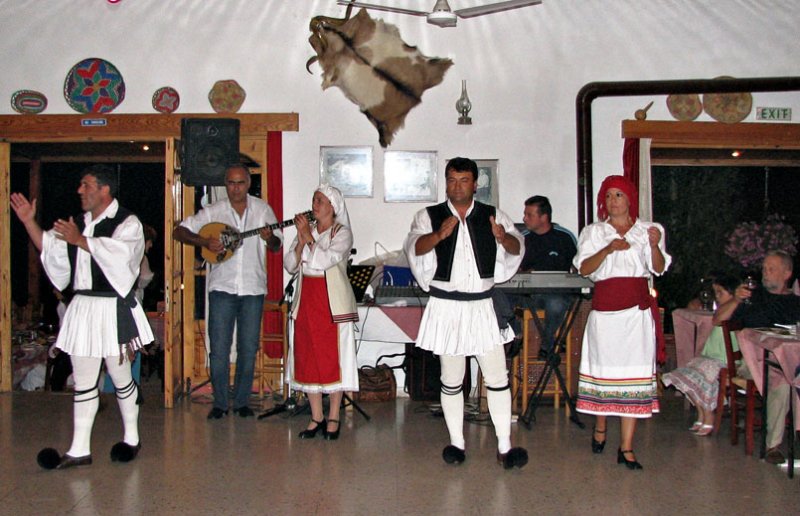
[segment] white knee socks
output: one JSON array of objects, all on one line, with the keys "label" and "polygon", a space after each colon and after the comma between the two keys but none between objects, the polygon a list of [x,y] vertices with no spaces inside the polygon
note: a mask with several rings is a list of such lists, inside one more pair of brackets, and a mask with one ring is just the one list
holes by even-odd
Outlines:
[{"label": "white knee socks", "polygon": [[462,450],[465,450],[465,441],[463,433],[464,406],[463,389],[463,380],[465,372],[465,357],[440,355],[441,375],[440,380],[442,385],[440,399],[443,413],[450,437],[451,445],[455,446]]},{"label": "white knee socks", "polygon": [[502,454],[507,453],[511,447],[510,435],[511,431],[511,399],[504,350],[503,346],[497,346],[483,356],[477,357],[487,389],[487,404],[494,425],[498,443],[498,451]]},{"label": "white knee socks", "polygon": [[139,445],[138,422],[139,407],[136,403],[138,395],[138,388],[131,375],[131,365],[126,357],[124,361],[120,366],[118,357],[110,357],[106,359],[106,365],[108,373],[114,384],[119,407],[123,422],[124,430],[124,442],[132,446]]},{"label": "white knee socks", "polygon": [[72,457],[82,457],[91,454],[90,442],[93,424],[99,405],[99,392],[97,386],[100,367],[100,358],[71,357],[73,368],[73,376],[75,383],[75,389],[73,399],[73,437],[72,444],[67,454]]}]

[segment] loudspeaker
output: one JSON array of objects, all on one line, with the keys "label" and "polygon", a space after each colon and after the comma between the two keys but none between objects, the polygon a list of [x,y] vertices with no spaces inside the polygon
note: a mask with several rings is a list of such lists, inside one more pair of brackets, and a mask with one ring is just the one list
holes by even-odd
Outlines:
[{"label": "loudspeaker", "polygon": [[[438,402],[440,398],[441,384],[440,376],[441,370],[439,358],[430,351],[417,348],[414,343],[406,343],[407,365],[410,356],[410,367],[407,367],[406,378],[406,389],[413,401],[427,401]],[[463,382],[464,399],[468,399],[471,388],[471,370],[469,357],[465,357],[466,363],[465,376]]]},{"label": "loudspeaker", "polygon": [[182,180],[185,185],[194,186],[223,186],[225,170],[230,164],[239,163],[239,131],[240,123],[238,119],[207,118],[183,118],[181,122],[182,156]]}]

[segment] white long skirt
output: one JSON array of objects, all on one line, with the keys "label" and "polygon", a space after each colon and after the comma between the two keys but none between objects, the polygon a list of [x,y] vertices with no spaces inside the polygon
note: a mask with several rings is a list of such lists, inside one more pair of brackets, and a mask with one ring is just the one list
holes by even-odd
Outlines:
[{"label": "white long skirt", "polygon": [[[120,355],[116,321],[116,298],[76,295],[69,304],[65,313],[62,326],[57,337],[56,347],[73,356],[101,358]],[[147,344],[154,341],[153,333],[147,318],[139,303],[133,310],[134,318],[142,344]]]},{"label": "white long skirt", "polygon": [[495,347],[510,341],[515,337],[510,326],[502,331],[499,329],[497,319],[491,298],[472,301],[459,301],[430,297],[421,320],[416,346],[439,355],[466,356],[478,356],[483,355]]},{"label": "white long skirt", "polygon": [[659,401],[657,397],[656,370],[656,346],[653,320],[649,309],[640,310],[637,306],[623,310],[604,312],[594,310],[590,313],[583,338],[578,390],[577,411],[590,414],[643,418],[649,418],[654,413],[659,412]]}]

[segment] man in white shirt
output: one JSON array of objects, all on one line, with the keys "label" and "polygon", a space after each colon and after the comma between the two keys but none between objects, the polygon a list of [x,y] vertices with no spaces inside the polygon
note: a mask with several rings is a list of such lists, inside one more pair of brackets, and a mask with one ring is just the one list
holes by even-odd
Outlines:
[{"label": "man in white shirt", "polygon": [[282,233],[264,227],[278,222],[272,209],[264,200],[247,194],[251,183],[249,170],[242,164],[233,164],[226,169],[225,185],[228,198],[217,202],[182,221],[172,234],[174,239],[187,244],[205,248],[215,253],[223,252],[225,246],[216,238],[205,238],[199,234],[204,225],[214,222],[224,223],[235,228],[240,232],[261,228],[258,238],[245,238],[239,247],[229,259],[211,266],[207,279],[209,305],[207,327],[210,343],[210,364],[214,403],[207,419],[220,419],[228,413],[229,359],[235,327],[237,336],[237,353],[232,410],[242,418],[255,415],[248,405],[253,382],[255,358],[259,345],[264,296],[267,290],[266,261],[266,249],[276,253],[282,245]]}]

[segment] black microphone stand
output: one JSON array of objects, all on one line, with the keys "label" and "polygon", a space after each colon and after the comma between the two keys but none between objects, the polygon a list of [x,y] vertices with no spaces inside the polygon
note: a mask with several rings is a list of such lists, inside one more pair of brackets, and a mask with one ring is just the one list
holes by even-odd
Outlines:
[{"label": "black microphone stand", "polygon": [[[289,386],[289,392],[285,392],[284,401],[265,411],[256,418],[259,420],[291,410],[289,417],[293,417],[309,410],[309,404],[298,405],[296,398],[291,393],[291,389]],[[294,283],[297,278],[298,273],[293,274],[284,290],[284,294],[279,302],[279,307],[286,303],[291,305],[294,293]],[[284,357],[284,375],[286,375],[286,365],[289,357]],[[288,318],[287,325],[284,329],[284,332],[288,333]]]}]

